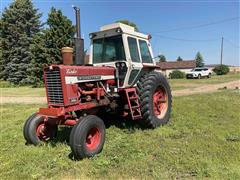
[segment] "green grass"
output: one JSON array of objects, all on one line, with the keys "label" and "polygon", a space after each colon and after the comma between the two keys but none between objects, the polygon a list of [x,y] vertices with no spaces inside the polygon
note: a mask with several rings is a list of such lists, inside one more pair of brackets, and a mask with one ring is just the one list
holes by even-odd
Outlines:
[{"label": "green grass", "polygon": [[20,87],[16,88],[0,88],[0,96],[7,97],[5,96],[10,97],[38,97],[45,96],[45,89],[43,88],[39,88],[23,87]]},{"label": "green grass", "polygon": [[[106,141],[103,152],[97,156],[93,158],[80,161],[72,161],[68,156],[70,152],[70,148],[66,142],[70,129],[66,128],[61,128],[59,132],[57,141],[38,147],[26,146],[23,138],[22,131],[23,123],[27,117],[38,109],[38,105],[3,104],[1,110],[2,116],[0,133],[1,137],[0,148],[0,158],[1,162],[0,171],[0,178],[5,179],[41,179],[50,178],[54,179],[65,178],[71,179],[78,178],[83,179],[90,178],[113,179],[119,178],[124,179],[134,178],[135,179],[164,179],[189,178],[232,179],[240,179],[240,115],[239,111],[240,107],[240,94],[236,91],[223,91],[217,93],[179,97],[173,98],[173,109],[171,121],[169,124],[154,130],[147,130],[143,131],[136,128],[120,128],[116,126],[112,126],[107,129]],[[124,127],[129,127],[125,124],[120,124]]]},{"label": "green grass", "polygon": [[175,90],[190,88],[198,87],[203,85],[214,84],[224,83],[236,80],[240,80],[240,73],[234,73],[236,74],[230,73],[229,74],[220,76],[215,75],[210,78],[211,79],[206,78],[198,79],[169,79],[170,84],[172,89]]}]

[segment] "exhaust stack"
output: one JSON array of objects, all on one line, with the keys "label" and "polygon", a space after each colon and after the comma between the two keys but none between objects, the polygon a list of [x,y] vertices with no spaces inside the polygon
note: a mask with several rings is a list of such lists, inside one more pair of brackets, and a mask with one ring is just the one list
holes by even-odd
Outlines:
[{"label": "exhaust stack", "polygon": [[84,41],[81,37],[81,33],[80,20],[80,8],[79,8],[75,6],[73,6],[74,10],[75,10],[76,20],[76,30],[75,47],[75,65],[84,65]]}]

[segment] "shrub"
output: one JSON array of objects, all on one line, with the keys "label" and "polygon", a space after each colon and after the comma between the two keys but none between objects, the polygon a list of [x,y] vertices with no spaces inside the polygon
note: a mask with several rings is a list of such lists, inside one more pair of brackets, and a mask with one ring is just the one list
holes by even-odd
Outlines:
[{"label": "shrub", "polygon": [[169,77],[172,79],[180,79],[185,78],[185,73],[181,71],[177,70],[172,71],[169,75]]},{"label": "shrub", "polygon": [[228,73],[229,71],[229,67],[225,65],[218,65],[220,66],[216,66],[213,70],[217,75],[224,75]]}]

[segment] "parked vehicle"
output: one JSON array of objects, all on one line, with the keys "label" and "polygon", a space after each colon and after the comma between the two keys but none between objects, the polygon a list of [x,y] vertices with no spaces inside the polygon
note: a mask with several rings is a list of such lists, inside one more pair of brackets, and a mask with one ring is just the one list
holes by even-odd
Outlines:
[{"label": "parked vehicle", "polygon": [[202,79],[200,78],[205,77],[210,78],[212,73],[211,72],[208,68],[204,68],[204,67],[202,68],[195,68],[190,71],[191,72],[186,73],[186,77],[187,79],[191,78],[195,78]]},{"label": "parked vehicle", "polygon": [[155,128],[167,123],[170,117],[172,97],[170,87],[166,78],[159,72],[155,70],[158,69],[154,61],[150,41],[150,36],[135,31],[133,27],[119,23],[103,26],[99,32],[90,33],[91,45],[91,51],[89,60],[89,64],[84,64],[84,55],[83,40],[80,35],[80,9],[75,7],[77,20],[77,35],[75,43],[75,53],[74,64],[72,60],[73,55],[72,48],[63,48],[63,65],[52,65],[44,69],[44,77],[48,107],[40,108],[39,111],[28,118],[24,126],[23,131],[25,140],[29,144],[37,145],[42,141],[46,141],[55,137],[58,125],[73,126],[70,136],[69,143],[73,154],[76,159],[81,159],[85,157],[91,157],[101,152],[105,141],[105,126],[102,113],[116,113],[126,119],[133,120],[140,123],[146,128]]}]

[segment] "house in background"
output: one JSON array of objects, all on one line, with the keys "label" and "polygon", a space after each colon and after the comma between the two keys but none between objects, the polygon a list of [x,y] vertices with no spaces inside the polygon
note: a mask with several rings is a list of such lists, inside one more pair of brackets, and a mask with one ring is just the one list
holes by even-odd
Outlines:
[{"label": "house in background", "polygon": [[162,62],[158,62],[157,64],[160,68],[162,73],[168,78],[169,78],[169,74],[173,71],[175,70],[179,70],[185,73],[189,72],[190,71],[194,68],[196,67],[196,61],[194,60],[186,60],[182,61],[176,61]]}]

